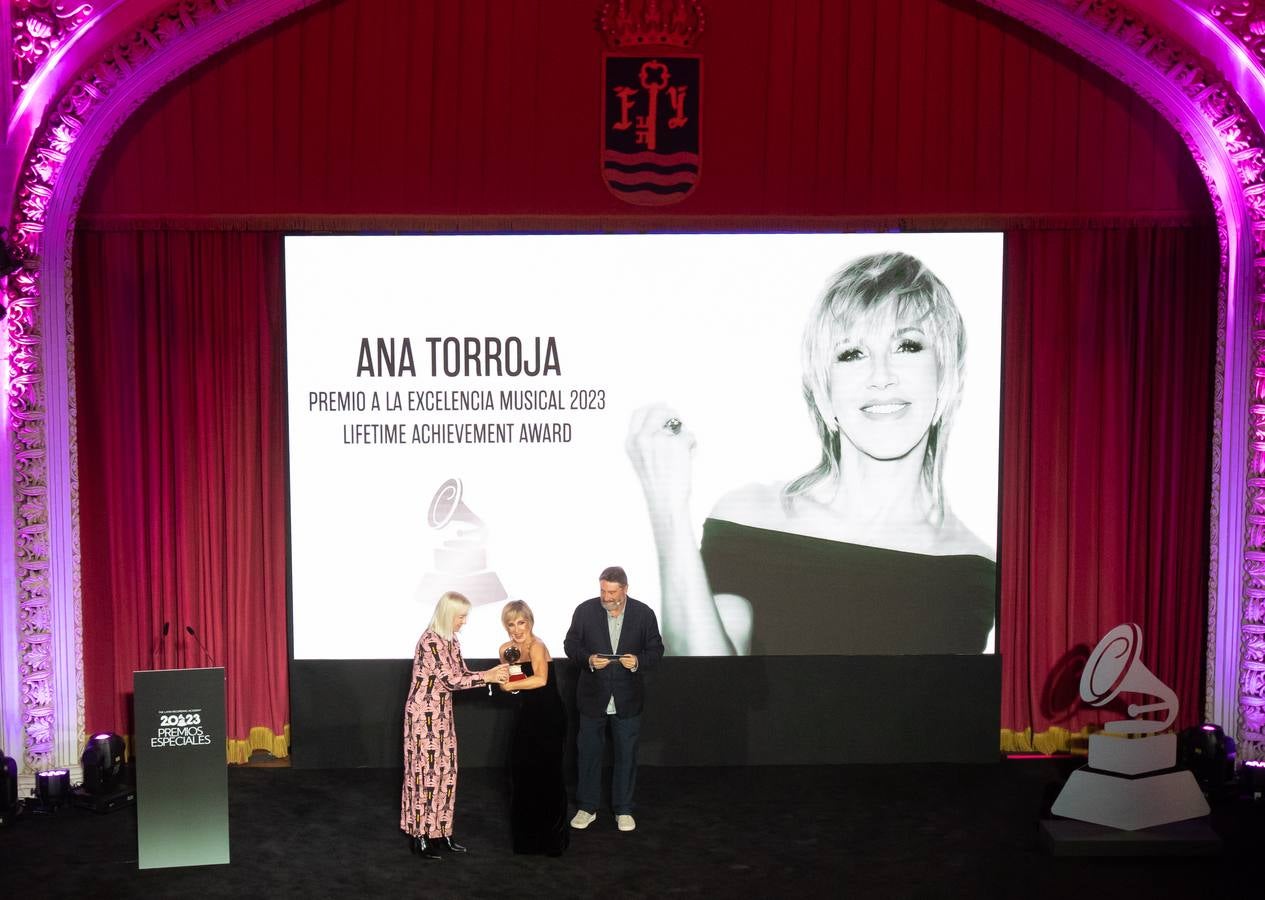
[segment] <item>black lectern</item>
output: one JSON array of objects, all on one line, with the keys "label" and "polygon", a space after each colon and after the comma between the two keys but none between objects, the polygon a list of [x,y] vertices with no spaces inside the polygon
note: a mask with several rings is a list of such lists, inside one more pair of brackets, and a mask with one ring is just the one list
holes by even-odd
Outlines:
[{"label": "black lectern", "polygon": [[229,863],[225,701],[225,670],[221,668],[134,671],[135,756],[137,789],[138,860],[140,869]]}]

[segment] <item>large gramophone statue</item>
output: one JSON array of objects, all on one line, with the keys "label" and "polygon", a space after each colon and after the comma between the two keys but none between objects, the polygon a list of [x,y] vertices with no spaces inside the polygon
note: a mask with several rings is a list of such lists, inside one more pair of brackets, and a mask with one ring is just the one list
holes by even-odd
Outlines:
[{"label": "large gramophone statue", "polygon": [[[1128,719],[1105,722],[1102,732],[1090,735],[1088,765],[1074,772],[1050,810],[1056,815],[1129,831],[1143,829],[1207,815],[1210,809],[1191,771],[1176,769],[1177,735],[1167,730],[1178,712],[1177,695],[1141,662],[1142,636],[1138,626],[1127,622],[1111,630],[1100,641],[1083,670],[1079,688],[1081,699],[1095,707],[1105,706],[1122,693],[1134,693],[1153,698],[1158,702],[1129,704]],[[1164,718],[1137,718],[1152,713],[1162,713]]]}]

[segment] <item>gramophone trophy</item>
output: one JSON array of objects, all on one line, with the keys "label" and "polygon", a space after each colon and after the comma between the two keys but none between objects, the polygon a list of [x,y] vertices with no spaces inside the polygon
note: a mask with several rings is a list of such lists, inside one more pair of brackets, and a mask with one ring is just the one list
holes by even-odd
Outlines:
[{"label": "gramophone trophy", "polygon": [[428,513],[428,523],[432,529],[444,530],[457,521],[473,527],[454,529],[455,535],[446,539],[434,552],[434,569],[425,575],[419,592],[423,602],[433,602],[433,598],[446,591],[453,590],[464,594],[474,606],[499,602],[507,598],[507,594],[498,576],[487,568],[486,529],[483,522],[462,502],[463,486],[459,479],[452,478],[445,481],[433,496]]},{"label": "gramophone trophy", "polygon": [[509,665],[509,676],[508,681],[511,683],[524,680],[528,677],[522,672],[522,666],[518,663],[521,656],[520,650],[515,646],[511,644],[502,654],[504,661]]},{"label": "gramophone trophy", "polygon": [[[1191,771],[1176,769],[1177,735],[1165,731],[1178,713],[1176,694],[1140,661],[1142,638],[1138,625],[1128,623],[1115,627],[1101,639],[1087,663],[1080,679],[1080,697],[1087,703],[1101,708],[1122,693],[1138,693],[1155,698],[1158,702],[1128,705],[1129,719],[1105,722],[1102,732],[1090,735],[1088,765],[1074,772],[1050,810],[1056,815],[1130,831],[1208,815],[1210,809]],[[1164,712],[1164,719],[1138,719],[1139,714]]]}]

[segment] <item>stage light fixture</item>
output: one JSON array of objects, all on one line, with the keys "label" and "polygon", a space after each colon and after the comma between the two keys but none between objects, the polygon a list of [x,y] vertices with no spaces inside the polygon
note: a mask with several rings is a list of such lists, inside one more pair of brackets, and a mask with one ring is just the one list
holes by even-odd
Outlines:
[{"label": "stage light fixture", "polygon": [[1216,792],[1231,782],[1235,774],[1236,746],[1233,738],[1225,734],[1220,726],[1211,722],[1185,729],[1179,734],[1178,749],[1178,765],[1191,770],[1204,793]]},{"label": "stage light fixture", "polygon": [[99,813],[106,813],[135,804],[135,787],[127,783],[124,763],[125,743],[122,737],[112,732],[102,732],[91,736],[87,742],[82,756],[83,774],[83,784],[71,791],[71,801],[75,806]]},{"label": "stage light fixture", "polygon": [[1265,800],[1265,760],[1248,760],[1243,763],[1240,772],[1240,779],[1246,794],[1253,801]]},{"label": "stage light fixture", "polygon": [[6,756],[0,750],[0,827],[8,825],[18,813],[17,786],[17,768],[15,759]]},{"label": "stage light fixture", "polygon": [[36,773],[36,796],[40,810],[46,812],[54,812],[70,801],[70,770],[62,768]]},{"label": "stage light fixture", "polygon": [[116,789],[123,781],[123,762],[125,743],[122,737],[112,732],[94,734],[88,741],[81,758],[83,769],[83,790],[89,794],[104,794]]}]

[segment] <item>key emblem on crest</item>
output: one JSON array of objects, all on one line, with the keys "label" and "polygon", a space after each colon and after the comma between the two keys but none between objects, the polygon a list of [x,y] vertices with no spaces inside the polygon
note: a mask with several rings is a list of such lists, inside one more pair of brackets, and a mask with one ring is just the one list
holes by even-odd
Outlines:
[{"label": "key emblem on crest", "polygon": [[702,56],[685,52],[693,47],[703,31],[704,13],[698,0],[607,0],[599,10],[598,27],[609,49],[603,55],[602,177],[613,194],[634,205],[655,206],[679,202],[696,188],[701,170],[700,115]]}]

